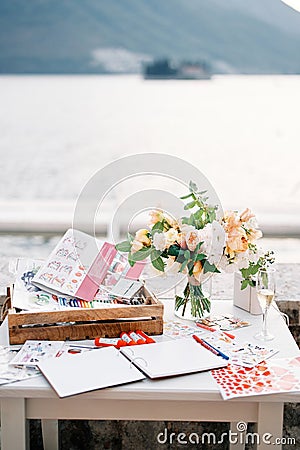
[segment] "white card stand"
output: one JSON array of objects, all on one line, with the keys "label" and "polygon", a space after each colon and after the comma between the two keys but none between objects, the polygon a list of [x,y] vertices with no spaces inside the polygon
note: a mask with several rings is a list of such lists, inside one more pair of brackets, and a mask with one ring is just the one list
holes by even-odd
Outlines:
[{"label": "white card stand", "polygon": [[250,314],[257,315],[262,314],[262,311],[258,301],[256,292],[255,288],[249,286],[245,289],[241,291],[241,285],[242,277],[240,273],[234,273],[234,288],[233,301],[234,305],[250,313]]}]

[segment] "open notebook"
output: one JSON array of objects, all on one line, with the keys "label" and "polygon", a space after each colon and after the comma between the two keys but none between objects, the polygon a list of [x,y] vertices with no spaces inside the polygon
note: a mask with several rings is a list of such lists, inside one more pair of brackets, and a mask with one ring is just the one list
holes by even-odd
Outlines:
[{"label": "open notebook", "polygon": [[210,370],[227,366],[227,362],[221,357],[214,354],[203,347],[192,338],[186,338],[162,342],[155,344],[124,347],[120,350],[134,365],[151,378],[158,378],[185,374]]},{"label": "open notebook", "polygon": [[144,379],[146,377],[137,369],[113,347],[98,349],[67,357],[50,358],[39,363],[38,367],[56,392],[61,397],[65,397],[107,387],[111,387]]},{"label": "open notebook", "polygon": [[146,374],[151,378],[156,378],[180,375],[220,368],[227,366],[227,362],[220,357],[215,355],[203,347],[191,338],[186,338],[162,342],[154,344],[148,344],[124,347],[119,351],[112,347],[94,350],[69,357],[49,358],[38,363],[38,367],[60,397],[65,397],[102,388],[114,386],[144,379]]}]

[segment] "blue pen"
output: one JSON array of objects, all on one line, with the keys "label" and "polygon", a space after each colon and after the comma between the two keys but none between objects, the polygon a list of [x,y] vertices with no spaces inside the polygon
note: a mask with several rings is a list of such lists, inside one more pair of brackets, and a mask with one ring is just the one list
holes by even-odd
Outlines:
[{"label": "blue pen", "polygon": [[226,355],[217,348],[216,348],[202,338],[201,338],[204,343],[210,347],[215,351],[217,352],[219,356],[223,357],[225,360],[229,360],[229,356]]}]

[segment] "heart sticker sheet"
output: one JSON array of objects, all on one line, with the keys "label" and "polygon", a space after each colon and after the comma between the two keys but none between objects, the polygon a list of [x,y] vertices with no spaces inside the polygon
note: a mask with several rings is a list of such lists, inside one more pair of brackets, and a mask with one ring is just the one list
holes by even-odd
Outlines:
[{"label": "heart sticker sheet", "polygon": [[300,392],[300,356],[296,357],[271,360],[267,362],[263,362],[252,368],[247,368],[231,364],[225,368],[211,371],[211,374],[217,383],[219,387],[223,399],[228,399],[247,396],[291,392]]}]

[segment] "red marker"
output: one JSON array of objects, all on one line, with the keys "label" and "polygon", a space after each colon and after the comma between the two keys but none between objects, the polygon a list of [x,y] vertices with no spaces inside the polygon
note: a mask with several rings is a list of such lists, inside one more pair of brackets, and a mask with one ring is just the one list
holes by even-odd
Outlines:
[{"label": "red marker", "polygon": [[210,351],[214,354],[218,356],[220,356],[227,360],[230,358],[218,349],[214,347],[210,344],[200,338],[196,335],[193,335],[193,338],[205,348]]},{"label": "red marker", "polygon": [[[200,323],[196,323],[197,326],[203,329],[213,332],[218,331],[218,330],[212,327],[210,327],[206,325]],[[236,338],[235,337],[235,335],[233,335],[227,332],[223,331],[222,332],[223,334],[232,339]]]},{"label": "red marker", "polygon": [[137,332],[136,332],[138,336],[139,336],[143,339],[144,339],[146,343],[150,344],[151,343],[156,343],[156,341],[141,330],[137,330]]},{"label": "red marker", "polygon": [[137,344],[139,345],[141,344],[145,344],[146,342],[144,338],[142,338],[135,333],[136,332],[130,331],[128,334],[133,341]]}]

